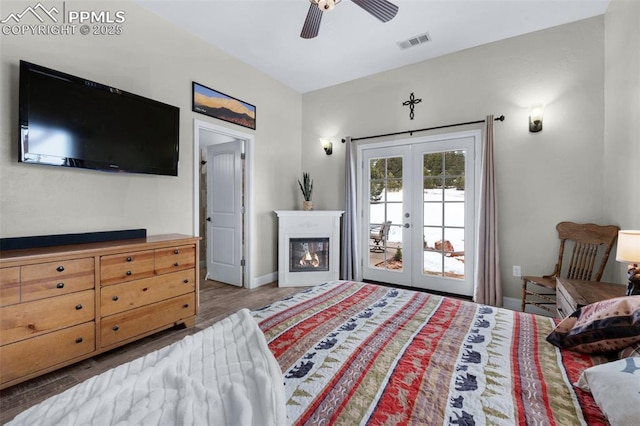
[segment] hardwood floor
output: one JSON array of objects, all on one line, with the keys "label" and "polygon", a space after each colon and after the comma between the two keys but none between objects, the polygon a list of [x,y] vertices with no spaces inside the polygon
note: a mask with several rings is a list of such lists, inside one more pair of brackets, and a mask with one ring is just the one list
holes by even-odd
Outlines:
[{"label": "hardwood floor", "polygon": [[0,391],[0,424],[4,424],[13,419],[16,415],[30,407],[79,383],[116,366],[133,360],[172,343],[209,326],[230,314],[243,308],[256,309],[301,291],[305,288],[280,288],[274,283],[250,290],[216,282],[202,280],[200,284],[200,307],[195,327],[167,330],[78,363]]}]

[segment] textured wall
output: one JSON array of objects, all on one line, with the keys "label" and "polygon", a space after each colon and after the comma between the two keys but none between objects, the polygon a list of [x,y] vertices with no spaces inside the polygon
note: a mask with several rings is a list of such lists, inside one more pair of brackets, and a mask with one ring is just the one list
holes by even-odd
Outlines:
[{"label": "textured wall", "polygon": [[[195,118],[234,128],[240,127],[191,112],[191,82],[195,81],[242,99],[257,106],[257,120],[254,179],[255,194],[253,207],[256,239],[253,277],[271,274],[277,269],[277,248],[275,209],[293,208],[295,203],[294,191],[272,191],[292,184],[300,173],[301,95],[170,24],[132,2],[111,2],[80,1],[67,3],[67,7],[88,10],[124,10],[126,18],[121,36],[61,35],[40,36],[22,35],[0,35],[0,204],[0,237],[7,237],[136,228],[147,228],[149,234],[194,233],[194,201],[193,144],[193,122]],[[83,77],[180,107],[180,160],[178,177],[103,173],[92,171],[17,164],[18,124],[18,64],[21,59]],[[2,17],[12,11],[20,12],[34,2],[8,2],[2,1]]]},{"label": "textured wall", "polygon": [[[640,198],[638,191],[640,183],[640,2],[634,1],[614,0],[609,6],[605,19],[605,90],[604,175],[604,208],[606,220],[617,224],[623,229],[633,229],[640,230]],[[625,282],[627,265],[617,263],[615,282]]]},{"label": "textured wall", "polygon": [[[505,297],[519,298],[521,281],[512,276],[512,265],[521,265],[523,274],[551,273],[557,252],[555,224],[563,220],[600,222],[604,219],[602,166],[604,113],[604,18],[601,16],[489,44],[303,95],[303,135],[302,168],[318,179],[314,202],[323,209],[343,209],[344,147],[338,140],[347,135],[357,137],[483,119],[489,114],[504,114],[507,121],[495,124],[501,258]],[[529,107],[538,103],[546,104],[542,133],[529,133],[528,128]],[[415,107],[415,120],[409,120],[408,108],[401,105],[412,92],[423,101]],[[326,157],[317,140],[322,136],[334,136],[334,155]]]}]

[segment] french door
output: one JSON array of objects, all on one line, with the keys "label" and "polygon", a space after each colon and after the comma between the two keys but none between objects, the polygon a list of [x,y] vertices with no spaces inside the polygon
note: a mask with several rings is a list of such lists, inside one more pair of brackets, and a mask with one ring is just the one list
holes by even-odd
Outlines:
[{"label": "french door", "polygon": [[366,145],[358,148],[359,156],[362,160],[359,172],[360,192],[359,206],[362,214],[361,245],[363,256],[363,279],[471,296],[473,289],[475,238],[476,162],[476,145],[481,133],[473,131],[406,141],[396,141],[391,144]]}]

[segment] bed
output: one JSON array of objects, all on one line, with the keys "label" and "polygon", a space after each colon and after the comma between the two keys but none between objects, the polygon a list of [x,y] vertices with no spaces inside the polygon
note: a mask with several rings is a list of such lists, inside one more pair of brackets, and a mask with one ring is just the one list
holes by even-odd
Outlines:
[{"label": "bed", "polygon": [[[557,327],[557,320],[421,292],[349,281],[336,281],[306,289],[293,296],[254,311],[243,310],[179,342],[93,378],[18,415],[13,424],[198,424],[267,426],[285,424],[326,425],[330,424],[507,425],[596,425],[609,423],[591,394],[574,386],[582,372],[597,369],[604,358],[558,348],[545,340]],[[640,385],[640,375],[627,365],[631,382]]]},{"label": "bed", "polygon": [[561,351],[544,340],[556,325],[553,319],[417,292],[354,282],[336,282],[314,288],[253,313],[284,373],[289,424],[421,424],[425,425],[522,424],[607,424],[590,394],[572,388],[581,371],[600,361],[579,352]]}]

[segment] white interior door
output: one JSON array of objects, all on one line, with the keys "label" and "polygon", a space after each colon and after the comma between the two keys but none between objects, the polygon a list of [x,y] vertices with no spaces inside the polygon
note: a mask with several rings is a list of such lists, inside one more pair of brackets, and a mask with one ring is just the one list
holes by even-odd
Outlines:
[{"label": "white interior door", "polygon": [[207,278],[218,281],[238,286],[243,286],[243,234],[243,192],[242,151],[243,141],[238,140],[231,142],[211,145],[207,146],[207,259]]},{"label": "white interior door", "polygon": [[[475,236],[476,151],[475,146],[480,136],[479,132],[465,132],[456,134],[416,139],[406,143],[396,142],[387,146],[383,144],[358,149],[362,159],[360,202],[363,220],[361,246],[364,254],[363,273],[364,279],[440,291],[454,294],[469,295],[473,294]],[[388,230],[380,239],[379,230],[386,225]]]}]

